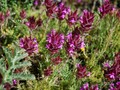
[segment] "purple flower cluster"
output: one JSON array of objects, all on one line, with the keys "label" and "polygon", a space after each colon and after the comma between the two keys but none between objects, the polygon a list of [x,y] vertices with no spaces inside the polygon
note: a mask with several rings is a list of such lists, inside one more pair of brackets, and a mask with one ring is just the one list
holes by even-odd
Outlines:
[{"label": "purple flower cluster", "polygon": [[84,10],[82,16],[80,16],[80,22],[82,31],[89,31],[92,27],[92,26],[94,19],[94,14],[91,12],[87,10]]},{"label": "purple flower cluster", "polygon": [[87,75],[87,71],[86,66],[82,66],[81,64],[77,64],[77,73],[76,74],[77,78],[81,78],[79,79],[86,77]]},{"label": "purple flower cluster", "polygon": [[37,26],[41,26],[42,25],[42,21],[40,17],[37,21],[36,18],[34,16],[30,16],[32,17],[29,17],[27,22],[25,22],[25,25],[29,27],[31,29],[29,30],[34,30]]},{"label": "purple flower cluster", "polygon": [[34,6],[36,6],[40,5],[41,1],[39,0],[34,0],[33,3]]},{"label": "purple flower cluster", "polygon": [[46,47],[52,54],[57,53],[59,49],[62,49],[64,42],[64,35],[59,33],[54,30],[51,30],[50,33],[47,34],[47,42]]},{"label": "purple flower cluster", "polygon": [[115,84],[113,83],[112,82],[109,86],[109,89],[107,90],[120,90],[120,81],[116,82]]},{"label": "purple flower cluster", "polygon": [[66,7],[64,3],[62,2],[60,2],[58,6],[57,16],[59,20],[61,20],[65,19],[65,16],[71,12],[69,11],[71,11],[69,7]]},{"label": "purple flower cluster", "polygon": [[115,80],[119,79],[120,71],[120,53],[117,53],[115,56],[115,60],[113,65],[112,66],[107,68],[107,70],[105,70],[105,77],[109,80]]},{"label": "purple flower cluster", "polygon": [[9,8],[6,12],[5,16],[6,18],[10,16],[10,12]]},{"label": "purple flower cluster", "polygon": [[53,72],[52,68],[50,67],[46,67],[48,68],[44,70],[44,75],[46,76],[50,76]]},{"label": "purple flower cluster", "polygon": [[21,38],[20,41],[20,47],[26,50],[26,52],[30,55],[33,53],[37,53],[38,51],[38,44],[36,39],[31,37],[24,37],[26,38]]},{"label": "purple flower cluster", "polygon": [[51,60],[54,65],[58,65],[62,60],[62,57],[61,59],[59,55],[58,57],[52,58]]},{"label": "purple flower cluster", "polygon": [[99,12],[101,13],[101,17],[105,17],[104,16],[112,11],[114,7],[113,6],[110,2],[109,0],[104,0],[104,1],[103,5],[99,8]]},{"label": "purple flower cluster", "polygon": [[14,79],[11,81],[13,82],[13,86],[17,86],[17,81],[18,80]]},{"label": "purple flower cluster", "polygon": [[120,21],[120,8],[117,12],[116,16],[117,16]]},{"label": "purple flower cluster", "polygon": [[55,3],[51,0],[45,0],[44,3],[46,7],[47,10],[46,13],[48,17],[53,17],[54,15],[55,14],[56,14],[58,7],[57,9],[56,3]]},{"label": "purple flower cluster", "polygon": [[1,11],[0,14],[0,23],[3,23],[5,19],[5,17],[3,13]]},{"label": "purple flower cluster", "polygon": [[75,24],[78,20],[77,10],[74,12],[72,12],[68,14],[68,20],[67,21],[70,26]]},{"label": "purple flower cluster", "polygon": [[35,29],[37,25],[36,24],[36,20],[34,16],[28,18],[28,22],[25,22],[25,25],[29,27],[31,30]]},{"label": "purple flower cluster", "polygon": [[92,84],[90,88],[89,85],[89,83],[87,83],[83,84],[83,86],[79,89],[82,90],[99,90],[98,85],[97,84],[93,85]]},{"label": "purple flower cluster", "polygon": [[0,24],[3,24],[6,19],[10,16],[10,10],[8,9],[5,13],[1,12],[0,13]]},{"label": "purple flower cluster", "polygon": [[24,10],[23,9],[20,13],[20,17],[23,19],[27,18],[26,17],[26,11]]},{"label": "purple flower cluster", "polygon": [[[67,51],[70,56],[72,56],[73,55],[75,51],[79,50],[83,47],[83,43],[81,42],[83,42],[79,33],[77,29],[77,27],[73,32],[69,33],[66,37],[67,45],[66,43],[67,47]],[[82,46],[82,47],[81,48],[81,46]]]}]

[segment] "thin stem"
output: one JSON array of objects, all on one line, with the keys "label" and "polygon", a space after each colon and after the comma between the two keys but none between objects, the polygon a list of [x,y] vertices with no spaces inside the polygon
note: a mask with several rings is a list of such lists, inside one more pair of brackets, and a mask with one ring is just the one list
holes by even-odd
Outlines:
[{"label": "thin stem", "polygon": [[92,9],[92,13],[94,11],[97,0],[94,0],[93,6]]}]

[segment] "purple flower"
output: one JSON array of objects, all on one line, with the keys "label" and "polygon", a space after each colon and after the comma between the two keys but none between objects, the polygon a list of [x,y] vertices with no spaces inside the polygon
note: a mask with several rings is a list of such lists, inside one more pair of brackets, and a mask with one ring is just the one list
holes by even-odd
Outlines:
[{"label": "purple flower", "polygon": [[114,83],[112,83],[109,85],[109,89],[107,90],[114,90]]},{"label": "purple flower", "polygon": [[0,85],[2,82],[3,77],[1,73],[0,74]]},{"label": "purple flower", "polygon": [[82,31],[89,31],[92,27],[92,26],[94,19],[94,14],[91,12],[87,10],[84,10],[82,16],[80,18],[81,27]]},{"label": "purple flower", "polygon": [[99,90],[97,83],[96,85],[92,85],[90,88],[90,90]]},{"label": "purple flower", "polygon": [[5,19],[5,17],[3,13],[1,11],[0,14],[0,23],[3,23]]},{"label": "purple flower", "polygon": [[87,83],[83,84],[83,86],[79,89],[82,90],[99,90],[97,83],[96,85],[91,85],[91,87],[89,87],[89,83]]},{"label": "purple flower", "polygon": [[109,62],[107,61],[108,62],[104,62],[103,65],[104,68],[109,68],[110,66]]},{"label": "purple flower", "polygon": [[33,53],[37,53],[38,51],[38,44],[36,39],[31,37],[24,37],[26,38],[21,38],[20,41],[20,47],[25,49],[28,54],[31,55]]},{"label": "purple flower", "polygon": [[113,6],[110,2],[109,0],[105,0],[103,4],[99,9],[100,14],[101,12],[101,17],[105,17],[104,16],[112,11],[114,7]]},{"label": "purple flower", "polygon": [[51,59],[54,65],[58,65],[62,60],[62,57],[61,59],[59,55],[58,57],[54,58]]},{"label": "purple flower", "polygon": [[83,84],[83,86],[79,89],[82,90],[89,90],[89,83],[87,83]]},{"label": "purple flower", "polygon": [[4,88],[7,90],[11,90],[12,87],[10,83],[9,84],[8,82],[4,84]]},{"label": "purple flower", "polygon": [[12,82],[13,82],[13,86],[17,86],[17,80],[13,79]]},{"label": "purple flower", "polygon": [[52,54],[57,53],[59,49],[62,49],[64,42],[64,35],[57,32],[53,29],[52,31],[51,29],[51,32],[47,34],[47,41],[46,39],[47,42],[46,47]]},{"label": "purple flower", "polygon": [[81,48],[81,44],[82,42],[80,34],[76,33],[78,32],[77,29],[67,35],[66,38],[67,43],[66,46],[67,44],[67,49],[66,49],[69,55],[72,56],[73,55],[75,51],[79,50]]},{"label": "purple flower", "polygon": [[86,67],[81,65],[82,64],[77,64],[77,73],[76,74],[77,78],[81,78],[79,79],[86,77],[87,76],[87,72]]},{"label": "purple flower", "polygon": [[56,13],[58,8],[57,7],[55,2],[54,4],[52,0],[45,0],[44,4],[45,4],[47,10],[46,13],[48,17],[53,17]]},{"label": "purple flower", "polygon": [[116,82],[116,88],[119,90],[120,90],[120,81]]},{"label": "purple flower", "polygon": [[74,12],[72,12],[68,14],[68,20],[67,21],[70,26],[75,24],[76,23],[78,19],[77,10]]},{"label": "purple flower", "polygon": [[6,12],[5,16],[6,18],[10,16],[10,12],[9,8]]},{"label": "purple flower", "polygon": [[51,7],[53,5],[53,1],[51,0],[45,0],[44,3],[46,7],[47,8]]},{"label": "purple flower", "polygon": [[34,6],[36,6],[40,5],[41,1],[40,3],[40,0],[34,0],[33,3]]},{"label": "purple flower", "polygon": [[58,6],[57,16],[59,20],[63,20],[64,19],[66,15],[70,13],[70,8],[66,7],[64,3],[62,2],[60,2]]},{"label": "purple flower", "polygon": [[38,24],[36,25],[40,27],[42,25],[42,21],[40,17],[36,22]]},{"label": "purple flower", "polygon": [[111,83],[109,86],[109,89],[107,90],[120,90],[120,81],[119,81],[115,83]]},{"label": "purple flower", "polygon": [[120,71],[120,53],[117,53],[115,56],[114,64],[110,67],[106,69],[108,70],[105,70],[105,77],[109,80],[114,80],[119,79]]},{"label": "purple flower", "polygon": [[83,1],[81,0],[76,0],[77,3],[81,3]]},{"label": "purple flower", "polygon": [[26,11],[24,10],[23,9],[20,13],[20,17],[23,19],[27,18],[26,17]]},{"label": "purple flower", "polygon": [[117,16],[120,21],[120,8],[117,12],[116,16]]},{"label": "purple flower", "polygon": [[37,24],[36,25],[36,20],[34,16],[28,18],[28,22],[25,22],[26,27],[27,26],[32,30],[36,28]]},{"label": "purple flower", "polygon": [[46,76],[50,76],[53,72],[54,71],[50,68],[52,67],[46,67],[48,68],[44,70],[44,75]]}]

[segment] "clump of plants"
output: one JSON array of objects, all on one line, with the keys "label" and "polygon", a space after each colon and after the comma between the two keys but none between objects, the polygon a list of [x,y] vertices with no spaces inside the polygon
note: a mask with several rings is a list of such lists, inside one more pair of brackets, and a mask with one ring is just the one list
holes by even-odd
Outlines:
[{"label": "clump of plants", "polygon": [[[120,34],[120,11],[116,4],[117,4],[117,1],[113,3],[109,0],[94,0],[94,2],[89,1],[85,0],[78,0],[74,1],[70,0],[66,1],[66,0],[61,1],[57,0],[42,0],[18,1],[14,0],[12,1],[2,0],[0,3],[2,6],[0,9],[0,55],[0,90],[10,90],[14,89],[19,90],[119,90],[120,88],[120,40],[119,42]],[[92,9],[91,6],[83,6],[91,4],[92,2]]]}]

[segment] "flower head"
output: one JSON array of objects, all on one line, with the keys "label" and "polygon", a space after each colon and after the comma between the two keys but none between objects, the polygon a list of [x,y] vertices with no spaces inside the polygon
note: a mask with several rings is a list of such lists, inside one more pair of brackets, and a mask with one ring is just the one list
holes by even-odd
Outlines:
[{"label": "flower head", "polygon": [[67,21],[70,26],[75,24],[76,23],[78,19],[77,10],[74,12],[72,12],[68,14],[68,20]]},{"label": "flower head", "polygon": [[64,19],[66,15],[70,13],[70,8],[65,6],[66,5],[62,2],[60,2],[58,6],[57,16],[59,20],[63,20]]},{"label": "flower head", "polygon": [[97,83],[96,85],[92,85],[90,88],[90,90],[99,90]]},{"label": "flower head", "polygon": [[83,84],[83,86],[79,89],[82,90],[89,90],[89,83],[87,83]]},{"label": "flower head", "polygon": [[112,11],[114,7],[113,6],[110,2],[109,0],[105,0],[103,4],[99,9],[100,14],[101,12],[101,17],[105,17],[104,16]]},{"label": "flower head", "polygon": [[62,58],[60,58],[60,56],[56,57],[51,59],[54,65],[58,65],[62,60]]},{"label": "flower head", "polygon": [[84,10],[82,16],[80,18],[81,27],[82,31],[89,31],[92,27],[92,26],[94,19],[94,14],[91,12],[87,10]]},{"label": "flower head", "polygon": [[46,13],[48,17],[53,17],[56,13],[58,8],[57,7],[56,3],[55,3],[51,0],[45,0],[44,3],[46,7],[47,10]]},{"label": "flower head", "polygon": [[7,83],[4,84],[4,88],[7,90],[9,90],[13,87],[12,86],[11,84],[7,82]]},{"label": "flower head", "polygon": [[10,16],[10,10],[8,9],[5,14],[5,16],[6,18]]},{"label": "flower head", "polygon": [[117,53],[115,56],[114,64],[110,67],[106,69],[108,70],[105,70],[105,77],[109,80],[114,80],[119,79],[120,71],[120,53]]},{"label": "flower head", "polygon": [[12,82],[13,82],[13,86],[17,86],[17,80],[13,79]]},{"label": "flower head", "polygon": [[36,25],[40,27],[42,25],[42,21],[40,17],[36,22],[38,24]]},{"label": "flower head", "polygon": [[0,23],[3,23],[5,19],[5,17],[3,13],[1,11],[0,14]]},{"label": "flower head", "polygon": [[24,10],[23,9],[20,13],[20,17],[23,19],[27,18],[26,17],[26,11]]},{"label": "flower head", "polygon": [[116,16],[117,16],[120,21],[120,8],[117,12]]},{"label": "flower head", "polygon": [[46,76],[50,76],[53,72],[51,68],[52,67],[46,67],[48,68],[44,70],[44,75]]},{"label": "flower head", "polygon": [[46,39],[47,42],[46,47],[50,52],[54,54],[55,53],[57,53],[60,48],[61,50],[64,43],[64,35],[59,33],[54,30],[51,30],[51,32],[47,34],[47,41]]},{"label": "flower head", "polygon": [[75,53],[73,52],[80,50],[82,42],[81,37],[78,31],[77,30],[76,28],[74,31],[69,33],[66,37],[67,44],[65,45],[67,45],[67,49],[66,49],[69,55],[71,56]]},{"label": "flower head", "polygon": [[109,89],[107,90],[120,90],[120,81],[115,82],[117,83],[112,83],[109,85]]},{"label": "flower head", "polygon": [[31,55],[33,53],[37,53],[38,51],[38,44],[36,39],[31,37],[24,37],[26,38],[21,38],[20,41],[20,47],[25,49],[28,54]]},{"label": "flower head", "polygon": [[76,73],[77,78],[83,78],[87,76],[87,71],[86,67],[81,65],[82,64],[77,64],[77,75]]},{"label": "flower head", "polygon": [[41,1],[40,3],[40,0],[34,0],[33,3],[34,6],[36,6],[40,5]]},{"label": "flower head", "polygon": [[109,62],[107,61],[108,62],[104,62],[103,65],[104,68],[109,68],[110,66]]},{"label": "flower head", "polygon": [[28,22],[25,22],[26,26],[27,26],[32,30],[36,28],[37,24],[36,25],[36,20],[34,16],[28,18]]}]

